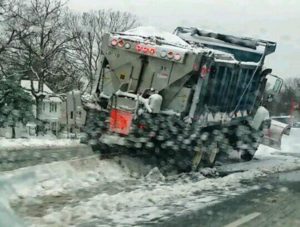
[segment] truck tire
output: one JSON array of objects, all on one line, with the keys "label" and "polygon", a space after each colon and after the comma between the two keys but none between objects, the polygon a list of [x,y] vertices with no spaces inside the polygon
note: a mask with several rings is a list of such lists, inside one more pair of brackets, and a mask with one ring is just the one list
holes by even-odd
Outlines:
[{"label": "truck tire", "polygon": [[251,161],[253,159],[254,155],[250,154],[252,153],[247,150],[242,150],[241,152],[241,156],[240,156],[243,161]]},{"label": "truck tire", "polygon": [[246,161],[251,161],[253,158],[255,154],[262,139],[262,134],[261,130],[256,130],[252,128],[249,125],[249,130],[247,134],[243,137],[243,147],[240,151],[240,156],[241,160]]},{"label": "truck tire", "polygon": [[84,128],[83,126],[83,131],[85,135],[83,139],[79,142],[91,145],[91,147],[94,152],[98,152],[102,149],[102,145],[100,144],[99,139],[104,131],[106,130],[107,126],[105,122],[107,114],[107,113],[96,110],[88,110],[87,113],[86,122]]}]

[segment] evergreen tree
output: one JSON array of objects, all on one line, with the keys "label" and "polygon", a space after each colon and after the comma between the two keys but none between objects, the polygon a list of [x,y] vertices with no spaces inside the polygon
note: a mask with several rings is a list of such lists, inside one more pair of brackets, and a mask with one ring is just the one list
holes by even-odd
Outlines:
[{"label": "evergreen tree", "polygon": [[24,91],[22,87],[12,79],[2,79],[0,82],[0,127],[5,127],[7,126],[12,127],[12,137],[15,138],[15,128],[17,123],[23,123],[24,125],[28,122],[34,119],[32,108],[34,103],[31,96],[28,92]]}]

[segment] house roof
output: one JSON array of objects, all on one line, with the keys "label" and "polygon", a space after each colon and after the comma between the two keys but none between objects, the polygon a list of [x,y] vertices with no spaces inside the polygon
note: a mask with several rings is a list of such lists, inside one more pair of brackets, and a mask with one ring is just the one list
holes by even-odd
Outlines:
[{"label": "house roof", "polygon": [[62,101],[62,99],[60,97],[56,96],[46,96],[43,101],[46,102],[52,102],[61,103]]},{"label": "house roof", "polygon": [[[24,89],[29,90],[31,90],[31,81],[29,80],[21,80],[21,85]],[[54,94],[54,93],[45,83],[43,86],[43,91],[46,93],[50,94]],[[33,86],[36,91],[38,90],[38,81],[33,81]]]},{"label": "house roof", "polygon": [[[45,84],[43,86],[43,94],[46,95],[44,101],[57,102],[62,102],[62,99],[57,95]],[[21,87],[22,87],[26,90],[31,90],[31,81],[29,80],[21,80]],[[33,86],[36,92],[38,89],[38,81],[33,81]]]}]

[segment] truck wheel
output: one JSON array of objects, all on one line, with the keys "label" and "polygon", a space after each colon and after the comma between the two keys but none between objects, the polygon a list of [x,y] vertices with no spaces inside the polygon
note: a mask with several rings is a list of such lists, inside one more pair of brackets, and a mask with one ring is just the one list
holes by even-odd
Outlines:
[{"label": "truck wheel", "polygon": [[261,137],[262,131],[253,129],[250,125],[242,125],[237,128],[236,135],[237,135],[236,140],[236,144],[235,148],[240,152],[240,159],[243,161],[248,161],[252,160],[259,145],[261,141]]},{"label": "truck wheel", "polygon": [[244,161],[248,161],[252,160],[256,152],[256,151],[258,148],[259,143],[257,141],[253,140],[252,141],[248,141],[244,143],[244,145],[240,150],[240,158]]},{"label": "truck wheel", "polygon": [[254,155],[250,154],[252,153],[247,150],[243,150],[242,149],[240,158],[244,161],[251,161],[253,159]]}]

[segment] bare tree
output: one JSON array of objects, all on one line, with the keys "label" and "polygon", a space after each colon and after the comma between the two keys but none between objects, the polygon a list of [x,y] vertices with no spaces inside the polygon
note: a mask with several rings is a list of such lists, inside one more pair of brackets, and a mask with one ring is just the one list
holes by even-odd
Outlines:
[{"label": "bare tree", "polygon": [[284,81],[284,85],[280,94],[270,105],[270,108],[272,115],[278,115],[283,114],[287,115],[291,114],[291,110],[295,109],[294,108],[293,105],[298,104],[299,106],[300,102],[300,78],[298,77],[290,77],[292,78],[288,78]]},{"label": "bare tree", "polygon": [[16,13],[19,13],[19,11],[22,7],[22,2],[15,0],[5,1],[7,0],[0,0],[0,27],[1,31],[0,36],[0,71],[2,76],[7,76],[7,69],[10,65],[7,58],[8,53],[16,40],[21,37],[23,38],[27,36],[27,33],[24,31],[28,28],[24,23],[21,27],[19,18]]},{"label": "bare tree", "polygon": [[0,3],[0,19],[1,27],[0,46],[0,54],[6,50],[6,49],[9,45],[14,39],[17,35],[16,33],[17,33],[15,29],[11,29],[11,27],[9,26],[11,18],[8,12],[9,4],[7,3],[3,0],[1,0]]},{"label": "bare tree", "polygon": [[90,92],[95,79],[95,75],[99,67],[99,59],[101,55],[101,51],[102,37],[105,32],[114,31],[124,31],[137,26],[138,22],[136,16],[130,13],[108,10],[100,10],[81,14],[77,13],[69,13],[66,22],[69,32],[76,38],[71,43],[69,54],[69,62],[79,75],[77,78],[79,78],[84,81],[85,85],[83,92],[86,90]]},{"label": "bare tree", "polygon": [[300,77],[290,77],[292,78],[287,78],[285,81],[284,85],[284,89],[286,90],[288,89],[296,91],[296,90],[300,89]]},{"label": "bare tree", "polygon": [[[74,39],[74,37],[67,34],[64,29],[64,23],[62,19],[64,11],[64,4],[58,0],[33,0],[29,3],[23,3],[19,2],[19,7],[14,7],[10,9],[10,13],[15,17],[18,22],[18,26],[16,27],[18,36],[18,41],[14,43],[9,56],[10,60],[13,61],[13,65],[22,71],[23,76],[26,76],[31,82],[31,87],[30,91],[35,98],[36,104],[36,116],[39,121],[42,111],[42,103],[45,96],[44,89],[44,85],[46,82],[54,84],[60,81],[56,81],[59,79],[62,81],[65,77],[69,76],[69,72],[64,61],[67,52],[66,48],[68,43]],[[37,86],[34,86],[34,81],[37,81]],[[22,34],[26,33],[26,35],[20,35]]]}]

